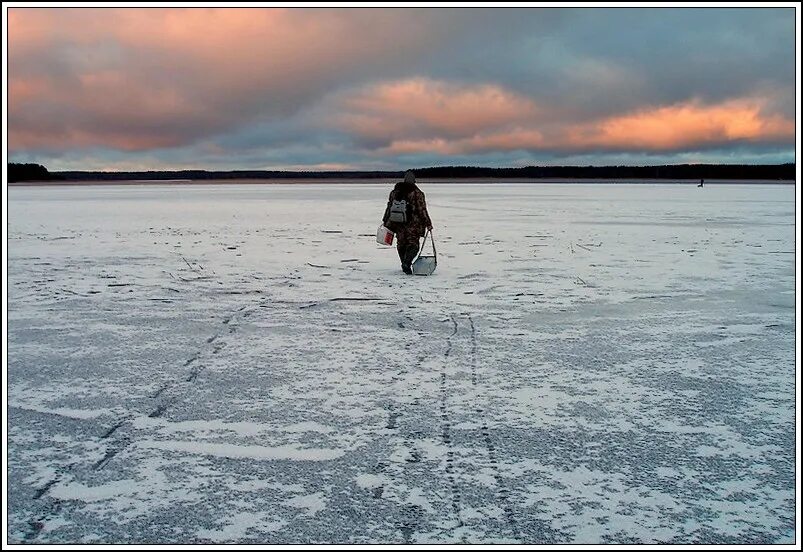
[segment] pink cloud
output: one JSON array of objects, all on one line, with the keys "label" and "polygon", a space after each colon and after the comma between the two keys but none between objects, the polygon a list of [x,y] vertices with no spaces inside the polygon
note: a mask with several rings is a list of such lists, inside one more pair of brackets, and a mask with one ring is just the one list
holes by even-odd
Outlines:
[{"label": "pink cloud", "polygon": [[457,84],[421,78],[403,80],[376,84],[359,90],[351,96],[341,99],[341,112],[335,117],[334,124],[360,135],[376,137],[393,133],[409,133],[418,130],[449,136],[462,136],[531,119],[537,114],[538,109],[532,100],[490,84]]},{"label": "pink cloud", "polygon": [[543,149],[549,146],[542,133],[534,129],[517,129],[475,135],[467,138],[450,140],[441,138],[413,140],[394,140],[389,146],[382,149],[382,153],[388,154],[431,153],[436,153],[444,155],[452,155],[496,151],[506,151],[522,149]]},{"label": "pink cloud", "polygon": [[113,146],[134,149],[180,145],[256,120],[286,116],[349,74],[428,47],[426,27],[407,24],[415,15],[403,10],[334,10],[194,8],[9,9],[9,145],[12,150],[41,147]]}]

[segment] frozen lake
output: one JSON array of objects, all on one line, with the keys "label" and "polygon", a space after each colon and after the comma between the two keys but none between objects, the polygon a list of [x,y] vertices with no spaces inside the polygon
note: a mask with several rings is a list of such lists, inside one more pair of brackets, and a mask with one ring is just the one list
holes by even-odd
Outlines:
[{"label": "frozen lake", "polygon": [[8,541],[38,543],[795,543],[795,188],[781,185],[729,185],[424,184],[440,261],[433,277],[404,276],[394,249],[374,243],[390,186],[370,184],[274,185],[141,185],[14,187],[8,189]]}]

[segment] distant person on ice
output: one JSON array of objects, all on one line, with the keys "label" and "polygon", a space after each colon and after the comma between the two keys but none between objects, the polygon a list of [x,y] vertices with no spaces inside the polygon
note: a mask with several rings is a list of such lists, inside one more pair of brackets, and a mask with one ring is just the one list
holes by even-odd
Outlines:
[{"label": "distant person on ice", "polygon": [[412,274],[411,264],[415,259],[419,251],[419,239],[425,236],[426,230],[432,230],[432,223],[427,210],[424,193],[416,186],[414,173],[408,169],[405,173],[403,182],[398,182],[390,193],[387,207],[383,219],[385,226],[390,230],[395,233],[397,241],[397,250],[404,273]]}]

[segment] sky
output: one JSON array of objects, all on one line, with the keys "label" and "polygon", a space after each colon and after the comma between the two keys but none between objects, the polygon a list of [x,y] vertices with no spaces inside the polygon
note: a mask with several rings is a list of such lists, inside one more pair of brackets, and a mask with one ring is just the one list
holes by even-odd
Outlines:
[{"label": "sky", "polygon": [[782,163],[795,161],[795,8],[330,8],[42,8],[8,7],[8,161],[41,163],[51,170],[156,170],[187,169],[390,170],[448,165],[511,167],[534,165],[633,165],[699,163]]}]

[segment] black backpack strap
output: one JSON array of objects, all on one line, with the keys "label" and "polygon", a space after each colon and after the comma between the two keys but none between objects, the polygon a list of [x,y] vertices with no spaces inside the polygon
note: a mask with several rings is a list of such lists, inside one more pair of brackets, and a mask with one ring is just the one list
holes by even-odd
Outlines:
[{"label": "black backpack strap", "polygon": [[388,202],[382,220],[385,225],[388,221],[390,214],[390,207],[391,209],[392,200],[388,200]]}]

